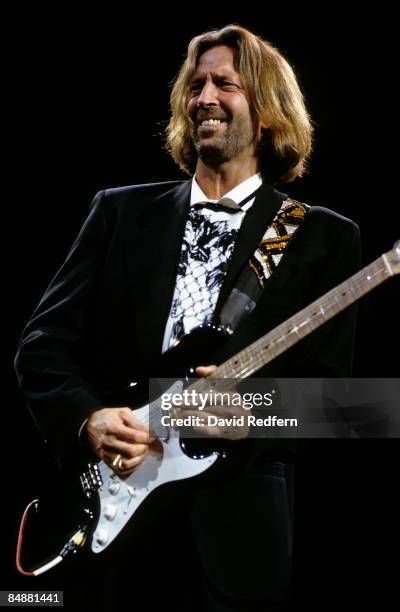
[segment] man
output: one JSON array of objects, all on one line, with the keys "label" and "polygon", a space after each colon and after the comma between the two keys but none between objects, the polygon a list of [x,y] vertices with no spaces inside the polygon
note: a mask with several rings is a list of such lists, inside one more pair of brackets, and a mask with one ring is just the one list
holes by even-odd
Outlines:
[{"label": "man", "polygon": [[[104,402],[105,392],[137,378],[162,375],[157,365],[159,357],[199,323],[217,319],[239,276],[287,197],[272,187],[302,175],[311,147],[311,124],[292,69],[275,48],[241,27],[231,26],[193,38],[171,94],[171,118],[168,128],[168,147],[176,163],[194,178],[186,182],[159,183],[108,190],[97,194],[89,216],[69,254],[24,331],[16,361],[19,382],[32,412],[60,465],[69,464],[79,445],[87,444],[93,454],[124,476],[144,462],[155,437],[127,406],[111,407]],[[130,579],[140,585],[152,585],[152,572],[163,602],[161,583],[186,591],[190,580],[195,593],[186,609],[221,610],[281,610],[289,597],[292,508],[289,479],[291,458],[285,445],[262,442],[255,447],[253,460],[235,476],[171,501],[173,511],[160,517],[163,537],[153,522],[139,548],[127,544],[123,563],[114,562],[120,587]],[[227,359],[354,272],[358,264],[358,230],[352,222],[328,210],[314,206],[307,214],[285,251],[282,262],[267,281],[253,313],[243,319],[222,349],[209,357],[208,363],[198,363],[197,374],[206,376]],[[349,309],[262,369],[258,376],[348,376],[350,371],[355,312]],[[225,197],[234,202],[235,212],[199,202],[215,202]],[[147,592],[149,605],[154,605],[155,591]],[[223,435],[223,431],[212,432],[200,427],[205,434]]]}]

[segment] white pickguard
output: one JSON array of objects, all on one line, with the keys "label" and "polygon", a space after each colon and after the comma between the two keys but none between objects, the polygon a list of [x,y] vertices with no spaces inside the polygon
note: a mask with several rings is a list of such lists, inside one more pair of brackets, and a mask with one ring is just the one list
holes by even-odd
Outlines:
[{"label": "white pickguard", "polygon": [[[170,427],[168,439],[160,440],[160,452],[150,451],[146,459],[133,473],[126,477],[119,477],[105,462],[100,462],[98,465],[103,484],[99,491],[101,509],[97,527],[93,535],[91,547],[93,552],[100,553],[110,544],[121,531],[147,496],[162,484],[195,476],[203,472],[213,465],[218,457],[217,453],[213,453],[207,457],[191,458],[184,454],[181,448],[178,432]],[[149,405],[136,410],[134,415],[145,422],[149,409]]]}]

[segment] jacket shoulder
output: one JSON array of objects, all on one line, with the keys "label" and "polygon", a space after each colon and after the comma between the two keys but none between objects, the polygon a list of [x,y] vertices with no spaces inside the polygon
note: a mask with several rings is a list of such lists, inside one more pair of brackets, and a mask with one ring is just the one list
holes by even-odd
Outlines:
[{"label": "jacket shoulder", "polygon": [[330,209],[329,208],[317,205],[312,205],[310,208],[309,214],[313,220],[318,221],[324,224],[328,224],[332,227],[335,226],[339,229],[347,230],[349,231],[353,230],[353,232],[358,233],[359,231],[359,226],[353,220]]},{"label": "jacket shoulder", "polygon": [[91,207],[94,208],[105,206],[105,210],[113,210],[121,212],[132,208],[139,211],[143,207],[147,207],[149,202],[153,202],[162,197],[182,186],[189,181],[172,181],[142,184],[124,186],[106,189],[98,192],[93,199]]},{"label": "jacket shoulder", "polygon": [[179,181],[171,181],[151,183],[140,184],[111,188],[104,190],[104,195],[109,198],[128,198],[131,196],[138,196],[140,195],[153,197],[168,191],[173,188],[185,182],[181,180]]},{"label": "jacket shoulder", "polygon": [[352,219],[340,214],[333,210],[323,206],[313,204],[310,202],[302,202],[286,194],[275,189],[274,191],[281,200],[296,204],[308,208],[308,220],[316,224],[327,225],[332,228],[336,227],[340,232],[341,227],[344,230],[353,230],[353,232],[358,233],[359,231],[359,226]]}]

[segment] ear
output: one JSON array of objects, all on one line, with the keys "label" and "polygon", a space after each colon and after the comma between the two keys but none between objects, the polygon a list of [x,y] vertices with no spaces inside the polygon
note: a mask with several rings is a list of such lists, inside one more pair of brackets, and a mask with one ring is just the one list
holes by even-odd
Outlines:
[{"label": "ear", "polygon": [[258,128],[257,135],[257,139],[259,140],[262,138],[263,132],[269,129],[269,124],[262,122],[260,122]]}]

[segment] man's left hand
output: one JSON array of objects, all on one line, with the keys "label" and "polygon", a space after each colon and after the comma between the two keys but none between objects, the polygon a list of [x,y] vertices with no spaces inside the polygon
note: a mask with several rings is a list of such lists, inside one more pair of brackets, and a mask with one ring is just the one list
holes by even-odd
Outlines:
[{"label": "man's left hand", "polygon": [[[179,412],[181,417],[192,416],[202,418],[202,424],[198,424],[193,425],[193,430],[208,437],[216,437],[231,440],[239,440],[247,437],[249,432],[248,417],[251,411],[242,407],[242,405],[234,405],[230,402],[222,402],[210,405],[208,404],[200,411],[198,408],[194,409],[190,406],[184,406],[180,407]],[[216,365],[196,367],[196,373],[201,377],[207,377],[217,369]],[[218,418],[218,424],[209,424],[209,418],[213,416]],[[231,392],[223,391],[225,399],[227,393],[232,397],[237,396],[238,392]],[[244,424],[240,425],[236,421],[239,417],[243,417]]]}]

